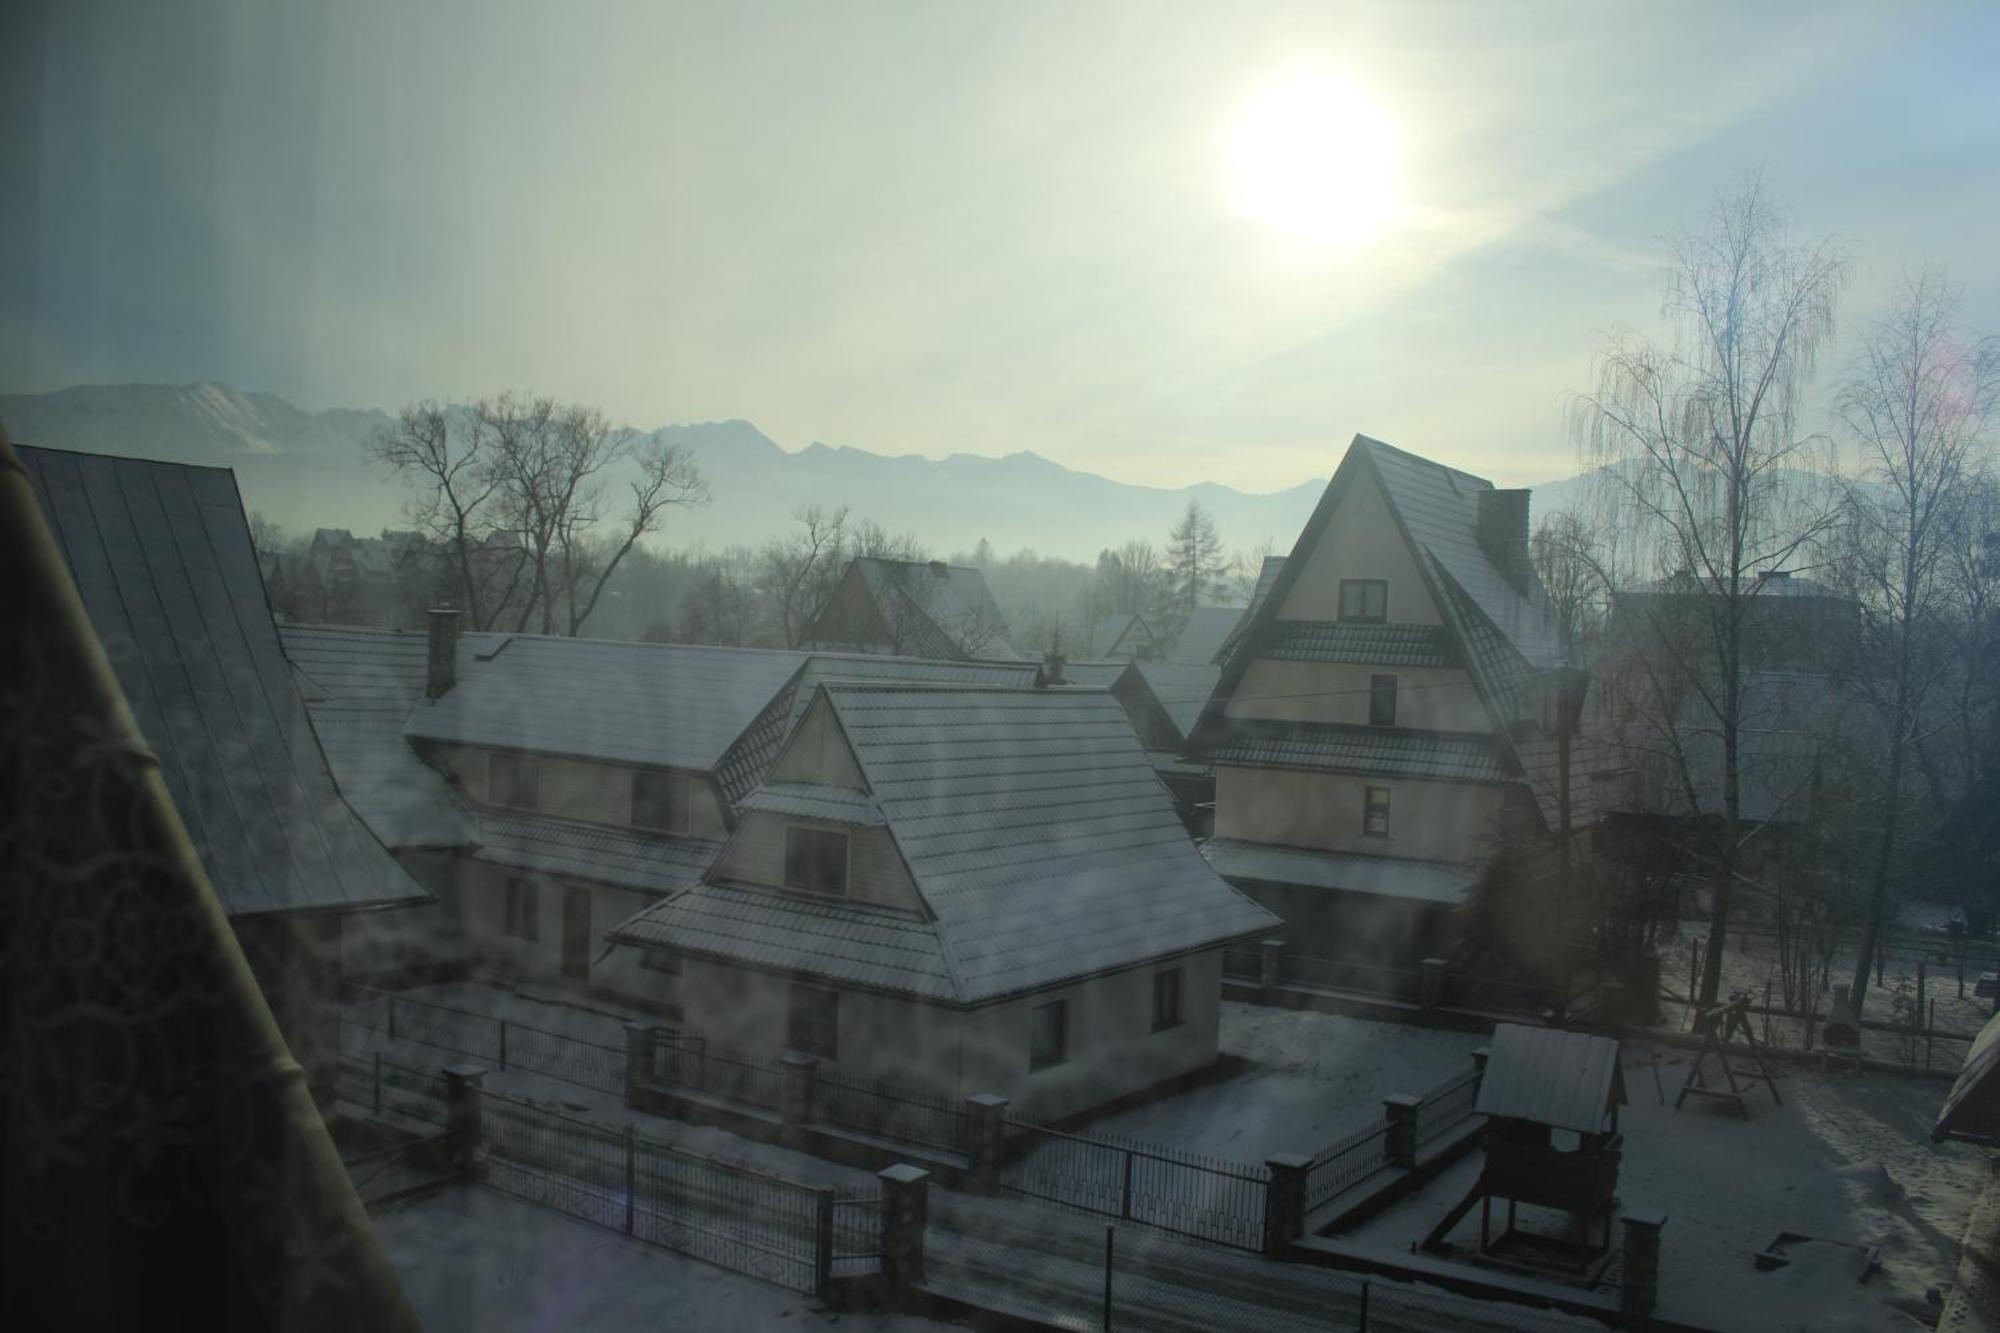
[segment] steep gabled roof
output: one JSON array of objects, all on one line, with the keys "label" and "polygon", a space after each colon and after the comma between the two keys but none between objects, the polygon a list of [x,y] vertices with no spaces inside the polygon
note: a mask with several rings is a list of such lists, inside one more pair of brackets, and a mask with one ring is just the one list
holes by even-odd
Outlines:
[{"label": "steep gabled roof", "polygon": [[706,884],[643,911],[613,933],[614,940],[720,953],[747,963],[816,972],[855,984],[966,1003],[981,1002],[1215,945],[1275,927],[1276,918],[1222,881],[1198,856],[1117,701],[1100,691],[958,689],[830,684],[821,690],[910,874],[929,918],[730,885]]},{"label": "steep gabled roof", "polygon": [[1246,609],[1239,607],[1203,607],[1195,610],[1190,616],[1171,652],[1166,655],[1167,660],[1178,664],[1205,665],[1213,663],[1225,643],[1246,614]]},{"label": "steep gabled roof", "polygon": [[1221,668],[1208,663],[1192,664],[1151,661],[1140,661],[1132,664],[1131,669],[1169,719],[1180,740],[1184,742],[1200,716],[1221,675]]},{"label": "steep gabled roof", "polygon": [[438,700],[419,700],[403,725],[409,739],[518,750],[597,761],[709,771],[805,663],[805,654],[784,651],[510,635],[477,649],[461,643],[456,684]]},{"label": "steep gabled roof", "polygon": [[859,557],[852,562],[847,577],[857,577],[896,638],[898,650],[912,655],[939,658],[1021,659],[1024,655],[1008,641],[1006,624],[980,570],[931,562]]},{"label": "steep gabled roof", "polygon": [[229,470],[21,447],[21,460],[141,730],[157,757],[168,789],[224,908],[232,916],[359,908],[424,900],[428,896],[395,862],[341,798],[279,641],[233,475]]},{"label": "steep gabled roof", "polygon": [[1095,658],[1105,658],[1115,654],[1122,640],[1135,631],[1150,643],[1152,634],[1143,620],[1134,613],[1113,612],[1100,621],[1093,631],[1091,646],[1091,656]]},{"label": "steep gabled roof", "polygon": [[1612,1107],[1626,1100],[1619,1060],[1619,1043],[1615,1038],[1574,1031],[1502,1023],[1495,1026],[1474,1112],[1495,1117],[1517,1119],[1582,1133],[1601,1133],[1607,1129]]}]

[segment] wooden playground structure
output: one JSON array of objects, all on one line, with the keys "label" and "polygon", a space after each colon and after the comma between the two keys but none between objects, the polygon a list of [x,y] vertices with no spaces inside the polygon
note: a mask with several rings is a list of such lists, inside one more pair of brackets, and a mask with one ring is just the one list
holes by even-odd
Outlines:
[{"label": "wooden playground structure", "polygon": [[[1748,1013],[1749,997],[1744,993],[1734,993],[1727,1004],[1697,1016],[1693,1032],[1702,1039],[1685,1081],[1676,1098],[1675,1109],[1679,1110],[1690,1095],[1722,1101],[1733,1107],[1742,1118],[1749,1118],[1745,1094],[1760,1083],[1768,1088],[1775,1104],[1783,1105],[1774,1077],[1766,1061]],[[1757,1072],[1739,1072],[1730,1063],[1726,1045],[1732,1037],[1740,1037],[1745,1043]],[[1720,1082],[1712,1082],[1707,1068],[1711,1055],[1719,1068]]]}]

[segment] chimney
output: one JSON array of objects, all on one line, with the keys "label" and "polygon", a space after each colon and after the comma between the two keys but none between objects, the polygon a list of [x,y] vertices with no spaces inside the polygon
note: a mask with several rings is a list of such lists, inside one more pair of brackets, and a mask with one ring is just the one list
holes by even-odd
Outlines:
[{"label": "chimney", "polygon": [[949,574],[949,568],[946,562],[939,560],[930,560],[928,564],[932,575],[941,579],[947,578]]},{"label": "chimney", "polygon": [[1529,586],[1531,566],[1529,555],[1529,489],[1491,489],[1478,492],[1477,539],[1484,553],[1516,589],[1524,591]]},{"label": "chimney", "polygon": [[1067,660],[1061,649],[1061,636],[1059,628],[1053,638],[1051,648],[1045,655],[1040,684],[1044,686],[1058,686],[1065,685],[1064,670]]},{"label": "chimney", "polygon": [[429,619],[426,698],[438,699],[455,685],[459,611],[447,606],[428,611]]}]

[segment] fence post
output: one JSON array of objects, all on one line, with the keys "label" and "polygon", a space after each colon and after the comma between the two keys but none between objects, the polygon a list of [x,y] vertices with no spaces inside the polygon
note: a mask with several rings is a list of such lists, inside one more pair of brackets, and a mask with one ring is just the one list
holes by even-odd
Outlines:
[{"label": "fence post", "polygon": [[444,1069],[447,1095],[446,1120],[455,1158],[455,1164],[462,1179],[470,1181],[478,1178],[482,1135],[481,1086],[486,1069],[474,1064],[459,1064]]},{"label": "fence post", "polygon": [[382,1054],[378,1051],[373,1054],[373,1111],[376,1116],[380,1116],[382,1109]]},{"label": "fence post", "polygon": [[834,1237],[835,1192],[831,1189],[816,1190],[815,1265],[815,1295],[824,1297],[832,1274]]},{"label": "fence post", "polygon": [[1279,1260],[1286,1256],[1291,1242],[1303,1234],[1307,1175],[1311,1164],[1310,1157],[1297,1154],[1278,1154],[1267,1159],[1268,1177],[1264,1229],[1264,1254]]},{"label": "fence post", "polygon": [[1622,1220],[1625,1241],[1620,1296],[1621,1311],[1631,1328],[1642,1329],[1649,1327],[1657,1299],[1660,1234],[1667,1219],[1665,1213],[1636,1213],[1625,1215]]},{"label": "fence post", "polygon": [[817,1057],[796,1052],[788,1051],[781,1055],[782,1081],[780,1103],[781,1123],[789,1131],[813,1120],[813,1110]]},{"label": "fence post", "polygon": [[499,1021],[499,1040],[498,1049],[500,1070],[504,1072],[508,1069],[508,1025],[506,1019],[502,1018]]},{"label": "fence post", "polygon": [[628,1022],[623,1025],[626,1039],[625,1104],[629,1109],[637,1106],[636,1095],[639,1089],[653,1082],[654,1035],[658,1028],[654,1025],[636,1022]]},{"label": "fence post", "polygon": [[1132,1216],[1132,1186],[1134,1157],[1130,1149],[1124,1150],[1121,1196],[1121,1218],[1129,1220]]},{"label": "fence post", "polygon": [[1409,1094],[1396,1094],[1383,1099],[1386,1123],[1385,1144],[1385,1159],[1388,1164],[1412,1169],[1416,1163],[1416,1116],[1422,1098]]},{"label": "fence post", "polygon": [[628,1123],[624,1130],[625,1173],[625,1208],[624,1231],[628,1237],[635,1233],[636,1196],[636,1147],[634,1126]]},{"label": "fence post", "polygon": [[927,1224],[929,1172],[911,1164],[896,1164],[877,1173],[881,1188],[881,1242],[883,1272],[893,1290],[899,1290],[920,1285],[925,1281],[924,1263],[924,1243]]},{"label": "fence post", "polygon": [[984,1193],[997,1193],[1004,1145],[1005,1114],[1011,1102],[1007,1097],[982,1092],[965,1099],[964,1121],[968,1131],[968,1145],[971,1170],[968,1183],[972,1189]]},{"label": "fence post", "polygon": [[1420,961],[1421,977],[1421,1009],[1426,1012],[1436,1009],[1441,1002],[1442,984],[1446,962],[1439,958],[1425,958]]},{"label": "fence post", "polygon": [[1284,941],[1277,939],[1266,939],[1259,943],[1260,957],[1260,987],[1267,998],[1275,993],[1280,983],[1280,953]]}]

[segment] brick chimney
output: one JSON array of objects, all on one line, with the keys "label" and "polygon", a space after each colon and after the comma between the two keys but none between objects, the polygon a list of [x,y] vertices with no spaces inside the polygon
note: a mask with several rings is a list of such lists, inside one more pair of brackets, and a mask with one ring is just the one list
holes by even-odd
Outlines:
[{"label": "brick chimney", "polygon": [[1529,489],[1491,489],[1478,492],[1477,538],[1481,549],[1512,585],[1523,592],[1529,586],[1531,571],[1529,552]]},{"label": "brick chimney", "polygon": [[454,687],[456,675],[456,656],[459,633],[458,622],[460,611],[449,607],[442,607],[429,610],[426,698],[437,699]]}]

